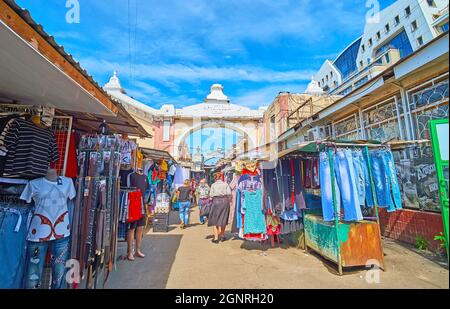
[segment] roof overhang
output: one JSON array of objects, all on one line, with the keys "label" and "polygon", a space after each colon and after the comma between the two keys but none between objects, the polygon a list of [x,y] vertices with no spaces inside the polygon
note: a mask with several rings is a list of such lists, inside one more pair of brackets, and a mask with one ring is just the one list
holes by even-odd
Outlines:
[{"label": "roof overhang", "polygon": [[177,161],[166,151],[159,150],[155,149],[147,148],[143,148],[141,147],[140,149],[145,158],[147,158],[155,160],[159,159],[163,159],[167,161],[171,160],[172,161],[176,164],[177,164]]},{"label": "roof overhang", "polygon": [[25,104],[53,107],[58,109],[92,113],[95,114],[109,116],[115,115],[115,113],[83,88],[72,79],[59,68],[48,60],[40,53],[8,27],[1,19],[0,22],[0,40],[1,44],[0,55],[0,98],[16,101]]}]

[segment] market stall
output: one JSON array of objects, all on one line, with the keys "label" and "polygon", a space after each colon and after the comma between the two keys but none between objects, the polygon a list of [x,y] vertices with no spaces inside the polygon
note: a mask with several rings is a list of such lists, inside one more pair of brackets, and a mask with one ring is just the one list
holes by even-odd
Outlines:
[{"label": "market stall", "polygon": [[287,152],[293,153],[305,158],[319,160],[318,172],[320,181],[321,207],[320,211],[307,209],[304,219],[306,246],[331,261],[337,264],[339,274],[343,273],[344,267],[365,266],[369,263],[375,263],[379,267],[385,270],[384,257],[379,224],[378,207],[387,208],[390,213],[402,208],[399,193],[399,187],[391,151],[389,147],[373,141],[349,142],[327,141],[301,144]]}]

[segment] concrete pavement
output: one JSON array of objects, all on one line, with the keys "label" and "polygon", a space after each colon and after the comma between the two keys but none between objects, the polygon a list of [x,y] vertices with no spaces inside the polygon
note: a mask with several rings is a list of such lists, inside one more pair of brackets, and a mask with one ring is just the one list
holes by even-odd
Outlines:
[{"label": "concrete pavement", "polygon": [[[381,288],[449,288],[449,272],[444,263],[431,254],[423,255],[411,248],[390,240],[384,240],[385,261],[388,271],[380,273],[380,283],[369,283],[365,277],[372,278],[364,268],[353,269],[342,276],[336,275],[335,265],[312,253],[308,254],[298,248],[269,248],[256,243],[244,242],[240,240],[229,240],[225,243],[215,244],[211,242],[212,228],[199,224],[198,209],[191,211],[191,226],[184,230],[180,230],[177,225],[177,213],[173,214],[171,220],[174,224],[171,231],[165,234],[148,233],[144,239],[143,252],[147,254],[146,259],[138,259],[134,262],[124,261],[119,262],[117,271],[111,275],[107,288],[157,288],[188,289],[192,288],[237,289],[253,288],[258,289],[273,289],[338,288],[376,289]],[[125,244],[121,244],[121,251],[125,252]]]}]

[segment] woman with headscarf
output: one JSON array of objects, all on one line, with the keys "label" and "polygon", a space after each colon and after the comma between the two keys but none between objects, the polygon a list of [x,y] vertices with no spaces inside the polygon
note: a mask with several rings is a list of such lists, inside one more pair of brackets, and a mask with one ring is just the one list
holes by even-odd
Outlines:
[{"label": "woman with headscarf", "polygon": [[[217,173],[214,175],[215,183],[211,187],[210,196],[212,203],[208,219],[208,226],[214,226],[214,238],[212,242],[217,244],[221,241],[226,241],[225,234],[225,229],[228,224],[228,222],[230,211],[230,203],[232,194],[230,186],[225,182],[223,181],[223,177],[222,173]],[[219,232],[221,237],[219,240]]]},{"label": "woman with headscarf", "polygon": [[210,201],[210,188],[208,184],[207,183],[206,179],[201,179],[199,184],[197,187],[195,192],[197,203],[199,207],[200,213],[200,220],[201,224],[205,224],[206,222],[206,217],[202,215],[206,207],[209,205]]}]

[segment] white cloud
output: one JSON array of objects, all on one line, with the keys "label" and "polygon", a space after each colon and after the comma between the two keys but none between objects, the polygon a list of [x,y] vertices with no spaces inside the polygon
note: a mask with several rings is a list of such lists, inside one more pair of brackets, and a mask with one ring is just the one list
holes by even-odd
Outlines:
[{"label": "white cloud", "polygon": [[[133,76],[136,78],[150,80],[160,82],[172,82],[181,81],[191,83],[202,81],[220,82],[225,81],[269,82],[272,83],[302,81],[307,81],[316,72],[311,70],[302,70],[280,71],[257,67],[247,66],[207,66],[185,65],[178,64],[156,65],[136,64],[134,68]],[[80,61],[92,74],[111,74],[109,73],[118,69],[120,77],[120,72],[124,72],[128,73],[129,67],[125,64],[89,58]]]},{"label": "white cloud", "polygon": [[306,88],[306,83],[301,83],[297,84],[278,84],[260,88],[246,92],[242,92],[232,99],[234,103],[252,108],[258,108],[264,106],[269,106],[273,101],[277,95],[281,92],[302,93]]}]

